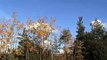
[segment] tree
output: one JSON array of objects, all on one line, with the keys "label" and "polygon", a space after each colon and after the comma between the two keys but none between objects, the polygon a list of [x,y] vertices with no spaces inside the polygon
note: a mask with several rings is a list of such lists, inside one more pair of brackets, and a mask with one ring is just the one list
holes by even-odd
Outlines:
[{"label": "tree", "polygon": [[[72,35],[69,29],[65,29],[65,31],[64,29],[60,38],[60,40],[62,40],[63,45],[64,43],[64,50],[65,54],[64,52],[66,60],[72,60],[70,58],[72,57],[71,53],[72,55],[72,50],[69,48],[71,48],[70,44],[71,45],[70,41],[72,40]],[[69,55],[70,55],[70,56],[69,57]]]},{"label": "tree", "polygon": [[[17,41],[16,37],[18,32],[23,28],[23,24],[18,20],[14,19],[11,19],[7,20],[0,22],[0,51],[3,58],[2,59],[6,60],[4,59],[15,60],[15,54],[13,54],[14,50],[15,49],[17,45]],[[7,56],[7,57],[6,58],[6,56]]]},{"label": "tree", "polygon": [[75,41],[74,43],[73,50],[74,48],[73,53],[73,58],[74,56],[73,60],[84,60],[84,56],[82,55],[83,51],[81,50],[85,47],[83,47],[83,42],[79,40]]},{"label": "tree", "polygon": [[[20,55],[25,56],[25,60],[30,60],[30,56],[29,58],[30,54],[30,52],[31,52],[35,50],[35,46],[33,40],[31,40],[30,36],[28,34],[25,29],[24,27],[23,34],[18,34],[21,36],[17,38],[21,40],[19,43],[20,44],[19,48],[20,47],[19,49],[21,50],[17,51],[17,55],[20,56]],[[19,55],[19,53],[20,53],[20,54]]]},{"label": "tree", "polygon": [[107,46],[103,43],[107,41],[103,41],[105,40],[103,39],[105,35],[105,30],[103,26],[101,21],[96,19],[94,20],[96,21],[92,21],[91,26],[92,27],[91,32],[89,32],[87,33],[85,38],[87,39],[85,43],[86,47],[87,59],[88,60],[106,60],[107,58],[106,59],[107,54],[106,56],[107,52],[107,51],[105,46]]},{"label": "tree", "polygon": [[78,27],[77,28],[78,30],[77,31],[76,40],[84,41],[85,28],[85,26],[83,24],[83,17],[79,17],[79,20],[77,24]]},{"label": "tree", "polygon": [[79,20],[77,24],[78,28],[77,26],[78,31],[77,29],[76,41],[74,43],[74,60],[84,60],[84,54],[85,56],[84,52],[85,54],[84,45],[84,40],[85,42],[84,38],[85,32],[84,33],[85,29],[85,26],[83,24],[83,17],[79,17]]}]

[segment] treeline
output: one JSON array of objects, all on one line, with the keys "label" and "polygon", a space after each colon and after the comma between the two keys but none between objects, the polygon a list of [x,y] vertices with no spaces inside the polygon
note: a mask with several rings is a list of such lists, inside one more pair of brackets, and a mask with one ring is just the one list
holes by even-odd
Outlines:
[{"label": "treeline", "polygon": [[1,21],[0,24],[0,60],[106,60],[107,58],[107,38],[107,32],[101,21],[96,19],[91,23],[90,22],[91,31],[87,32],[86,30],[85,32],[85,25],[83,23],[83,18],[81,17],[79,17],[79,19],[77,23],[77,34],[75,38],[73,38],[71,33],[69,29],[63,29],[59,27],[57,27],[53,24],[56,22],[56,19],[52,19],[51,22],[47,22],[46,19],[47,18],[41,18],[37,20],[39,21],[34,21],[29,18],[28,18],[27,22],[23,24],[22,22],[15,17],[5,21]]}]

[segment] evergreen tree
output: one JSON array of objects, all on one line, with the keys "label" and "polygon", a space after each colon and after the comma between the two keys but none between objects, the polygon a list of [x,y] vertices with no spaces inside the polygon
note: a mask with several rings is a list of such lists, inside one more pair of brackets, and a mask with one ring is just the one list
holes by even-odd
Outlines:
[{"label": "evergreen tree", "polygon": [[[32,41],[29,35],[28,36],[28,31],[27,33],[24,27],[23,34],[18,34],[21,36],[17,38],[21,40],[19,43],[20,45],[18,49],[19,51],[18,50],[17,55],[20,56],[20,55],[25,57],[22,57],[26,60],[30,60],[30,52],[34,51],[35,51],[35,45],[33,41],[33,39]],[[34,53],[35,52],[33,52],[33,53]]]},{"label": "evergreen tree", "polygon": [[77,28],[78,30],[77,31],[76,40],[84,41],[84,36],[85,26],[83,24],[83,17],[79,17],[79,20],[77,24],[78,27]]},{"label": "evergreen tree", "polygon": [[73,60],[84,60],[84,56],[82,55],[83,51],[81,50],[85,47],[83,47],[83,42],[82,41],[78,41],[78,40],[74,42],[74,44],[73,49],[74,47],[73,54]]},{"label": "evergreen tree", "polygon": [[[106,59],[107,55],[106,57],[107,52],[105,51],[107,51],[105,46],[107,45],[104,45],[104,39],[103,39],[105,35],[105,30],[103,26],[102,25],[101,21],[96,19],[96,20],[91,23],[91,25],[92,29],[90,33],[89,31],[86,35],[86,37],[87,41],[85,42],[87,54],[87,60],[106,60],[107,58]],[[106,53],[106,54],[105,55],[105,53]]]},{"label": "evergreen tree", "polygon": [[85,29],[85,26],[83,24],[83,17],[79,17],[79,20],[77,24],[78,28],[77,26],[78,31],[77,29],[76,41],[74,43],[74,60],[84,60],[84,54],[83,56],[84,52],[84,40],[85,42],[84,38],[85,32],[84,33]]}]

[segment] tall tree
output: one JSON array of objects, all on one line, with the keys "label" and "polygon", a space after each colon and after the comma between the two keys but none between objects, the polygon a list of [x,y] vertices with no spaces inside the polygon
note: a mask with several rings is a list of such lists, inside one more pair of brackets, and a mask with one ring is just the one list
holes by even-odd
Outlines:
[{"label": "tall tree", "polygon": [[[105,46],[107,46],[103,43],[105,42],[103,38],[104,38],[105,34],[105,30],[103,26],[101,21],[96,19],[94,20],[96,21],[92,21],[91,26],[92,28],[90,33],[89,31],[86,35],[87,42],[86,40],[85,44],[86,42],[85,46],[86,45],[87,56],[87,60],[106,60],[107,58],[106,59],[107,55],[107,51]],[[105,53],[106,53],[106,54],[105,55]]]},{"label": "tall tree", "polygon": [[83,41],[84,39],[84,35],[85,31],[84,33],[85,29],[85,26],[83,24],[83,17],[79,17],[79,20],[77,24],[78,28],[77,26],[78,31],[77,29],[76,41],[77,40]]},{"label": "tall tree", "polygon": [[82,41],[78,41],[78,40],[74,42],[73,50],[74,48],[73,53],[73,60],[84,60],[83,51],[81,50],[85,47],[83,47],[83,42]]},{"label": "tall tree", "polygon": [[70,49],[71,45],[70,47],[71,43],[70,42],[72,39],[72,35],[69,29],[65,29],[65,31],[64,29],[60,38],[60,41],[61,39],[63,44],[64,44],[65,58],[68,60],[72,60],[69,58],[71,58],[72,50]]},{"label": "tall tree", "polygon": [[17,38],[21,40],[19,43],[19,45],[20,45],[18,50],[20,51],[17,51],[17,55],[20,56],[20,55],[25,57],[25,60],[30,60],[30,52],[34,51],[35,49],[34,41],[32,40],[31,39],[31,38],[28,34],[28,33],[25,29],[24,27],[23,34],[19,34],[20,37]]},{"label": "tall tree", "polygon": [[84,58],[84,48],[83,50],[84,46],[84,40],[85,42],[84,38],[85,32],[84,33],[85,29],[85,26],[83,24],[83,17],[79,17],[79,20],[77,24],[77,27],[78,31],[77,29],[76,41],[74,43],[74,60],[83,60]]}]

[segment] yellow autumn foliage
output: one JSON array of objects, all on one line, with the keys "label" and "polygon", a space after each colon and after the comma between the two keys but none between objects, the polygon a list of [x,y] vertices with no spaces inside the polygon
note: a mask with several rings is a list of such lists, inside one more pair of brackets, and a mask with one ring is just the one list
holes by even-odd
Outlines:
[{"label": "yellow autumn foliage", "polygon": [[[15,43],[15,42],[13,42],[13,39],[15,38],[14,35],[17,35],[18,30],[22,29],[23,25],[21,22],[15,19],[13,21],[11,20],[11,21],[10,20],[7,20],[3,22],[2,23],[0,22],[0,41],[2,44],[1,44],[1,48],[3,48],[3,49],[7,47],[7,44],[10,44],[11,45],[12,43]],[[16,30],[18,28],[18,30]],[[10,23],[10,22],[12,22]],[[18,27],[17,27],[18,26]],[[16,30],[16,31],[15,30]]]},{"label": "yellow autumn foliage", "polygon": [[23,50],[17,50],[16,53],[17,56],[24,56],[23,53],[24,53]]}]

